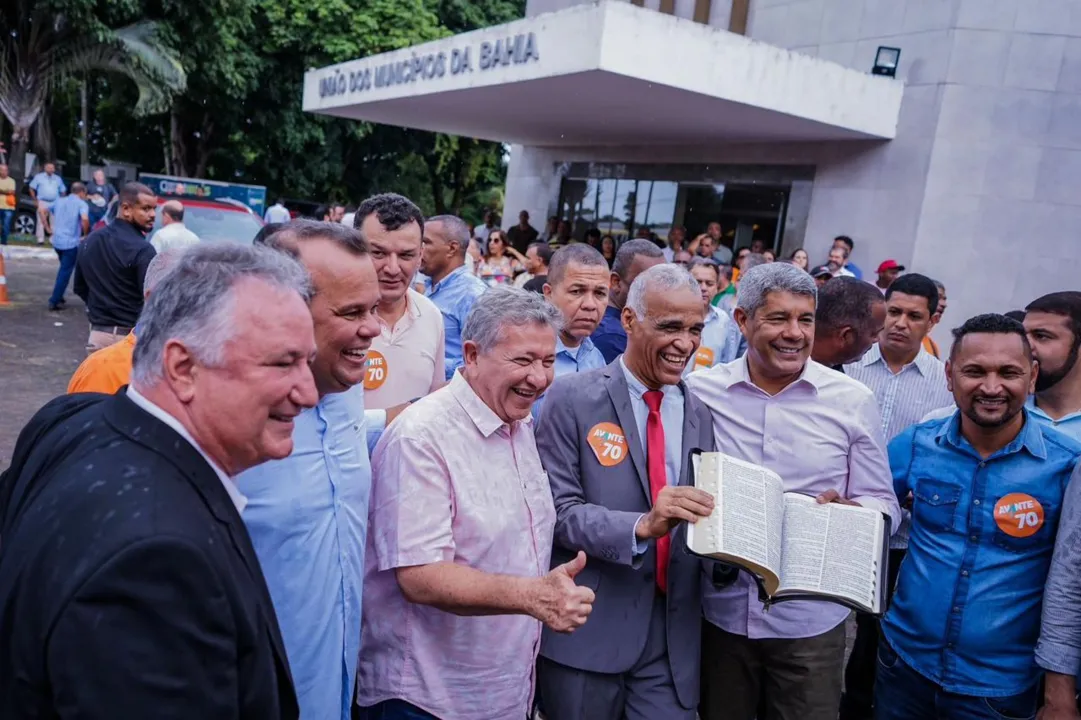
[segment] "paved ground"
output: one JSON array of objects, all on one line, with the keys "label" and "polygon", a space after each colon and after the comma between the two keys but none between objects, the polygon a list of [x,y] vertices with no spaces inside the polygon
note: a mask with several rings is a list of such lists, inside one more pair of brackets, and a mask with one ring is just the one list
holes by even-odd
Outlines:
[{"label": "paved ground", "polygon": [[6,263],[7,285],[11,306],[0,306],[0,471],[7,468],[18,433],[33,414],[49,400],[65,391],[70,376],[84,357],[87,328],[83,303],[69,291],[67,295],[68,308],[61,312],[47,312],[47,299],[51,292],[58,264],[55,254],[48,250],[13,248],[8,251]]}]

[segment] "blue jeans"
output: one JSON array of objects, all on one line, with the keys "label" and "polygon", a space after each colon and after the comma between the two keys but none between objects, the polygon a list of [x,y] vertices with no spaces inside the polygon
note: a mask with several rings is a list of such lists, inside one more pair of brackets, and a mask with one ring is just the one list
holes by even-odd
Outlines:
[{"label": "blue jeans", "polygon": [[1036,717],[1039,694],[1039,683],[1018,695],[990,698],[951,693],[918,673],[897,656],[883,637],[878,644],[877,671],[874,700],[874,720],[1028,720]]},{"label": "blue jeans", "polygon": [[52,295],[49,299],[49,306],[57,306],[63,299],[69,282],[75,268],[77,256],[78,247],[65,250],[56,249],[55,251],[60,261],[60,266],[58,271],[54,288]]},{"label": "blue jeans", "polygon": [[14,216],[14,210],[9,210],[0,210],[0,244],[7,244]]},{"label": "blue jeans", "polygon": [[360,708],[355,716],[361,720],[439,720],[437,717],[405,701],[398,699],[390,699],[367,708]]}]

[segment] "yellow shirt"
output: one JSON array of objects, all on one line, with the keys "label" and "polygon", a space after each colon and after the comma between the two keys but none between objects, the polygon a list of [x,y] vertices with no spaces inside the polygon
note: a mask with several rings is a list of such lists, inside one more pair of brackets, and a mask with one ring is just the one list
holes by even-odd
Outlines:
[{"label": "yellow shirt", "polygon": [[130,382],[133,352],[136,340],[134,333],[129,333],[123,340],[93,353],[84,360],[75,372],[69,383],[67,390],[68,394],[75,393],[93,392],[108,394],[114,394],[122,387]]},{"label": "yellow shirt", "polygon": [[15,193],[16,187],[14,178],[9,177],[0,180],[0,210],[12,210],[16,208],[16,197]]}]

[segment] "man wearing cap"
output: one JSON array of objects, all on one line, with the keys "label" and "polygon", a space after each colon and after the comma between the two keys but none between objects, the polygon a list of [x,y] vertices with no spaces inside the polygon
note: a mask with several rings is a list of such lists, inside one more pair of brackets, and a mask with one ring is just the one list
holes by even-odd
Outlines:
[{"label": "man wearing cap", "polygon": [[810,273],[815,280],[817,288],[821,288],[828,281],[833,278],[833,272],[829,265],[820,265],[811,269]]},{"label": "man wearing cap", "polygon": [[900,265],[893,259],[889,259],[882,262],[877,269],[878,276],[875,285],[885,295],[890,286],[897,278],[899,274],[905,270],[904,266]]}]

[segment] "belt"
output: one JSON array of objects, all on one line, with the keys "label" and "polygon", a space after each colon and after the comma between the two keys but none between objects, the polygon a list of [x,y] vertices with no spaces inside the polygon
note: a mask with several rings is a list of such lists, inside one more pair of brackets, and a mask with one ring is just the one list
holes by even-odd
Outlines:
[{"label": "belt", "polygon": [[132,327],[116,326],[108,326],[92,324],[90,326],[91,331],[95,331],[102,332],[114,335],[124,335],[128,334],[132,331]]}]

